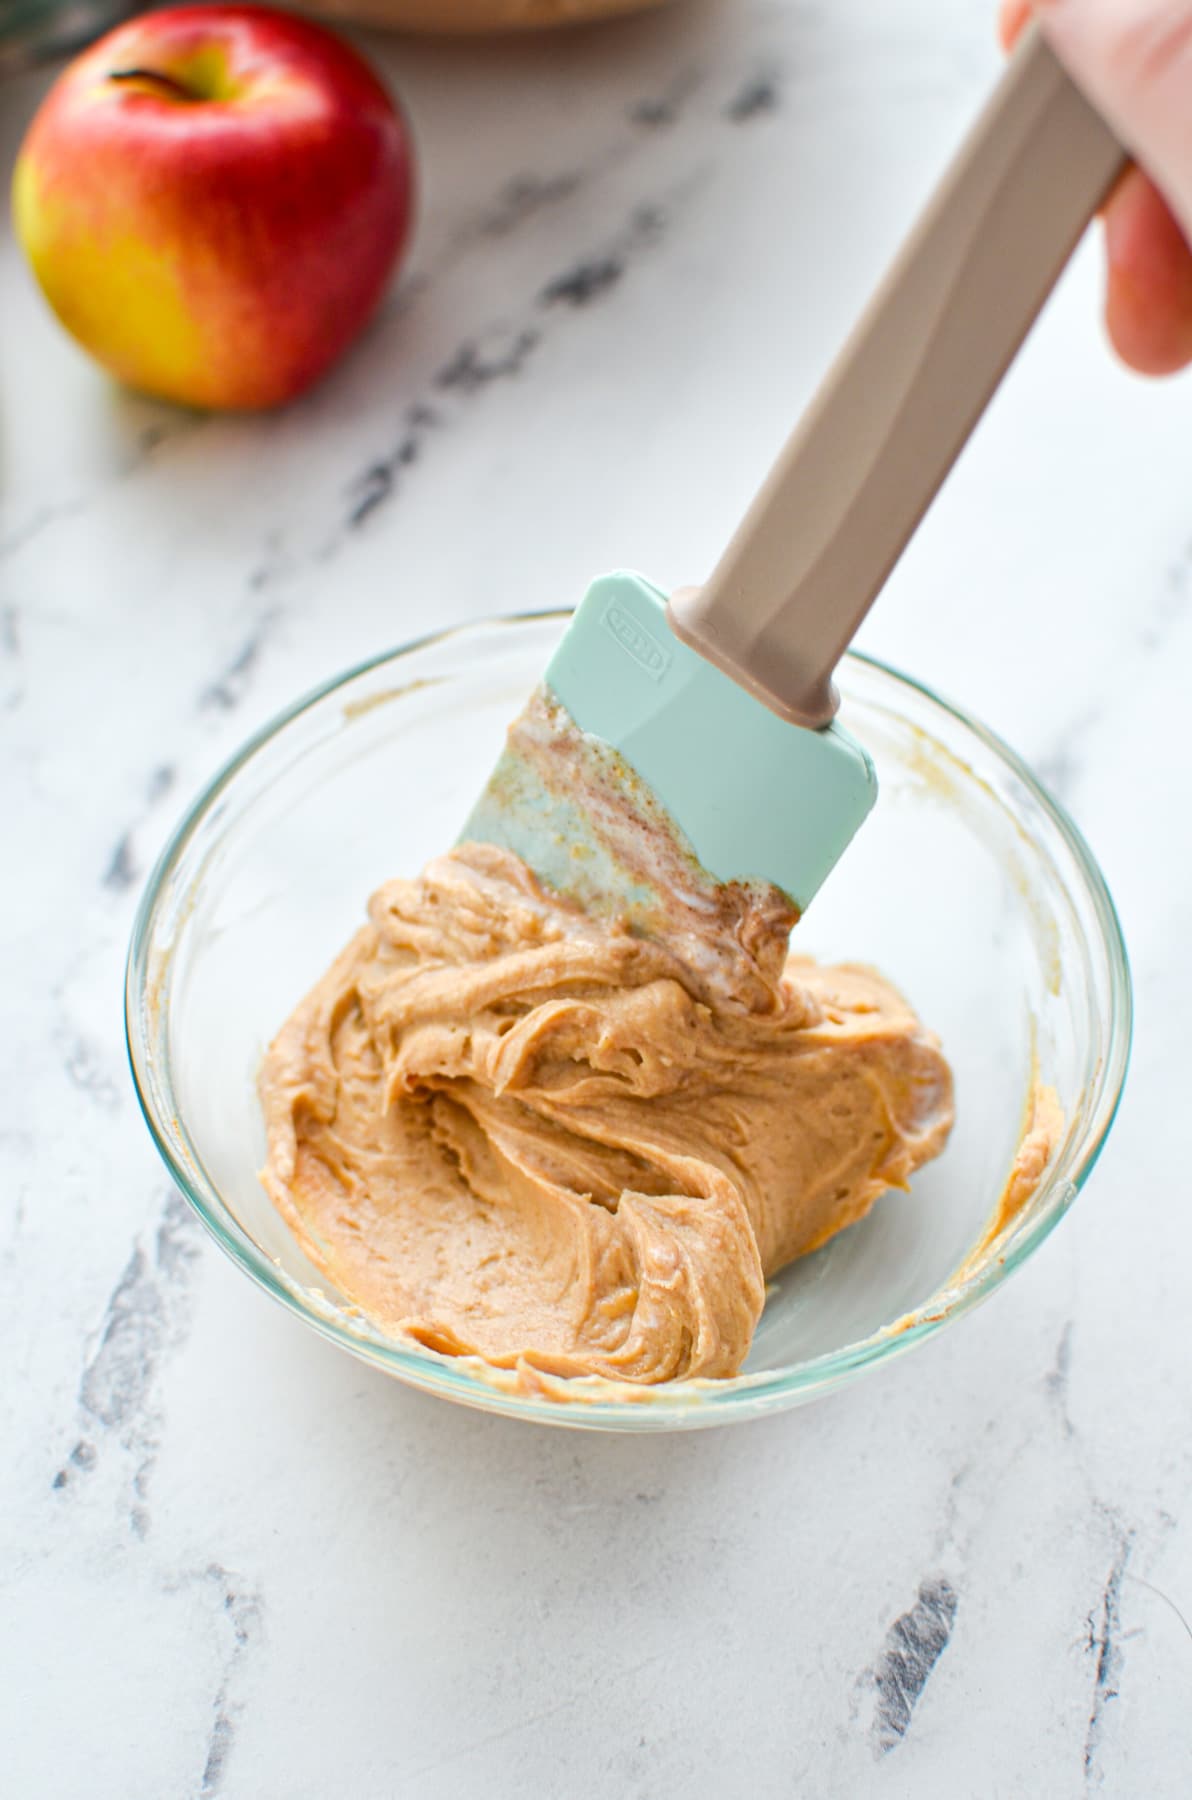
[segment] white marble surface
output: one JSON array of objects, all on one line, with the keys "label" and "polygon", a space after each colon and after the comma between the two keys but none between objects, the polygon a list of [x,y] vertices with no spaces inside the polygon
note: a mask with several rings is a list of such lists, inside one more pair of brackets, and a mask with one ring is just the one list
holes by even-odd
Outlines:
[{"label": "white marble surface", "polygon": [[[700,577],[995,68],[989,0],[692,0],[668,14],[564,41],[477,48],[370,42],[412,109],[428,177],[423,221],[409,275],[365,344],[309,402],[266,422],[199,420],[114,392],[49,321],[10,243],[0,246],[0,681],[4,843],[0,1154],[3,1399],[3,1791],[18,1800],[519,1796],[1184,1796],[1192,1746],[1192,1484],[1186,1148],[1192,916],[1187,734],[1192,673],[1191,386],[1141,384],[1114,366],[1099,336],[1096,257],[1083,254],[864,634],[864,643],[969,703],[1046,771],[1102,856],[1133,950],[1139,1018],[1134,1070],[1115,1137],[1071,1219],[993,1303],[928,1349],[827,1403],[740,1430],[658,1440],[579,1437],[477,1416],[404,1391],[310,1336],[223,1261],[172,1194],[136,1111],[121,1045],[121,961],[143,874],[184,801],[249,730],[336,668],[437,623],[577,596],[589,574],[625,561],[668,583]],[[0,88],[4,169],[45,82],[31,77]]]}]

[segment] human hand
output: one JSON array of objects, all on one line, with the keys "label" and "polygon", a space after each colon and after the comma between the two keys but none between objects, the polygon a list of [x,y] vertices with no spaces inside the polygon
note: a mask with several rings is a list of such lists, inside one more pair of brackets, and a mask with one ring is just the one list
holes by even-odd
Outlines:
[{"label": "human hand", "polygon": [[1110,337],[1121,358],[1140,372],[1157,375],[1175,372],[1192,360],[1192,0],[1001,0],[1000,36],[1009,48],[1034,12],[1056,52],[1076,82],[1109,121],[1137,161],[1117,185],[1103,210],[1107,259],[1106,322]]}]

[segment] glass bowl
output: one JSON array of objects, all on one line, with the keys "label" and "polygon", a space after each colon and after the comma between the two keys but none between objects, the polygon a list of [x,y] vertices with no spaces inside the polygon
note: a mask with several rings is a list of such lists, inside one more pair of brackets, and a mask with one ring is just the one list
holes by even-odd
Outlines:
[{"label": "glass bowl", "polygon": [[[700,1426],[761,1415],[808,1400],[925,1341],[986,1297],[1048,1236],[1091,1170],[1115,1114],[1129,1055],[1131,1000],[1127,958],[1107,886],[1076,828],[1012,752],[987,730],[914,682],[855,653],[841,666],[842,719],[874,756],[882,791],[875,811],[795,933],[798,947],[827,959],[872,961],[898,985],[941,1038],[956,1075],[957,1122],[946,1152],[917,1176],[909,1193],[887,1193],[866,1218],[775,1280],[744,1371],[734,1379],[631,1387],[594,1380],[527,1382],[383,1336],[300,1252],[258,1183],[265,1142],[254,1082],[266,1043],[362,920],[366,897],[388,876],[413,873],[452,841],[496,759],[507,726],[539,678],[567,621],[563,612],[495,620],[437,635],[376,659],[305,698],[253,738],[198,799],[163,851],[138,911],[127,970],[126,1017],[131,1064],[145,1118],[174,1179],[222,1248],[249,1276],[324,1336],[401,1380],[460,1402],[562,1425],[638,1430]],[[1066,1121],[1043,1177],[1023,1205],[1007,1210],[1003,1199],[1037,1080],[1053,1088]]]}]

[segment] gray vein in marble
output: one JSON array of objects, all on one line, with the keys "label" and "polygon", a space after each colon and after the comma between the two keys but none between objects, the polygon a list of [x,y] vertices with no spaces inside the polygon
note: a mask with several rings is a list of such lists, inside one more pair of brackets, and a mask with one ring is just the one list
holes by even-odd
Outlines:
[{"label": "gray vein in marble", "polygon": [[104,1051],[90,1038],[82,1034],[69,1036],[64,1047],[63,1068],[72,1085],[107,1113],[119,1110],[123,1095],[123,1086],[115,1079]]},{"label": "gray vein in marble", "polygon": [[465,343],[447,363],[433,377],[434,386],[443,391],[472,395],[494,382],[519,376],[539,340],[539,333],[530,329],[523,329],[500,344],[486,348],[473,342]]},{"label": "gray vein in marble", "polygon": [[632,123],[649,130],[655,130],[669,127],[675,123],[677,115],[676,108],[668,97],[662,96],[654,98],[648,98],[634,104],[629,109],[627,115]]},{"label": "gray vein in marble", "polygon": [[427,435],[439,427],[440,413],[426,404],[415,404],[405,413],[405,429],[391,451],[373,461],[348,489],[352,502],[345,521],[348,530],[356,530],[398,490],[403,472],[413,467],[420,458]]},{"label": "gray vein in marble", "polygon": [[[427,268],[409,273],[394,298],[391,310],[407,311],[477,243],[509,237],[552,207],[568,202],[576,193],[640,153],[659,125],[674,125],[705,79],[694,71],[684,71],[660,93],[629,108],[626,117],[631,133],[582,170],[568,169],[548,174],[522,174],[505,183],[495,196],[451,236],[439,257]],[[633,257],[660,241],[670,212],[698,183],[689,177],[659,205],[638,205],[619,239],[565,269],[539,289],[536,310],[580,309],[617,287]],[[315,555],[322,562],[334,555],[344,537],[362,526],[401,490],[401,477],[421,459],[429,433],[448,422],[440,410],[423,399],[406,408],[399,437],[346,486],[347,508],[339,527]],[[542,333],[531,316],[511,324],[494,323],[465,340],[431,380],[436,393],[469,399],[498,380],[516,378],[541,343]],[[775,76],[755,76],[736,92],[736,104],[747,101],[755,114],[771,107]],[[275,579],[278,571],[269,565],[252,578],[258,588]],[[722,110],[722,116],[736,121],[731,100]]]},{"label": "gray vein in marble", "polygon": [[1165,580],[1157,599],[1152,605],[1139,631],[1139,643],[1148,652],[1162,648],[1170,632],[1188,616],[1192,595],[1192,540],[1183,545],[1180,552],[1167,570]]},{"label": "gray vein in marble", "polygon": [[654,247],[663,237],[668,221],[667,206],[646,204],[635,208],[625,229],[608,249],[593,256],[582,259],[545,284],[538,295],[538,307],[549,309],[563,304],[573,308],[584,307],[616,286],[633,260],[641,253]]},{"label": "gray vein in marble", "polygon": [[115,892],[126,892],[137,882],[139,872],[133,849],[131,832],[126,831],[116,843],[102,879],[102,885]]},{"label": "gray vein in marble", "polygon": [[[126,893],[135,886],[142,874],[135,849],[135,839],[141,820],[126,829],[116,841],[101,879],[101,885],[113,893]],[[145,784],[146,804],[150,811],[170,792],[177,773],[171,765],[159,764],[150,773]]]},{"label": "gray vein in marble", "polygon": [[162,763],[154,766],[150,773],[146,783],[146,797],[149,804],[155,804],[169,792],[176,778],[177,771],[172,764]]},{"label": "gray vein in marble", "polygon": [[77,1475],[88,1474],[98,1466],[100,1446],[115,1439],[134,1458],[129,1515],[130,1526],[136,1536],[144,1538],[149,1528],[148,1490],[159,1447],[160,1422],[152,1405],[154,1384],[166,1353],[179,1348],[189,1332],[192,1292],[199,1261],[198,1227],[192,1213],[178,1192],[171,1191],[166,1198],[149,1249],[136,1244],[107,1304],[98,1347],[84,1367],[77,1392],[81,1430],[72,1451],[53,1478],[52,1487],[65,1490]]},{"label": "gray vein in marble", "polygon": [[863,1679],[876,1691],[876,1708],[869,1735],[876,1758],[887,1754],[902,1742],[929,1679],[950,1639],[960,1599],[948,1577],[939,1574],[923,1578],[914,1605],[891,1624],[881,1653]]},{"label": "gray vein in marble", "polygon": [[194,1249],[182,1250],[183,1201],[173,1196],[159,1230],[157,1254],[151,1259],[141,1247],[135,1247],[108,1304],[105,1325],[99,1349],[84,1370],[79,1391],[80,1405],[105,1430],[125,1425],[142,1405],[157,1365],[164,1339],[167,1312],[166,1291]]},{"label": "gray vein in marble", "polygon": [[30,516],[0,539],[0,564],[15,558],[51,527],[84,513],[113,487],[138,474],[160,448],[198,429],[206,423],[208,415],[188,411],[121,389],[112,389],[112,400],[117,426],[122,414],[152,405],[162,416],[131,434],[130,448],[117,461],[113,470],[90,489],[39,505]]},{"label": "gray vein in marble", "polygon": [[74,1471],[88,1472],[96,1466],[97,1454],[94,1444],[85,1439],[79,1439],[70,1452],[67,1461],[69,1466],[63,1466],[56,1473],[51,1484],[53,1489],[60,1490],[67,1485]]},{"label": "gray vein in marble", "polygon": [[733,123],[740,124],[755,120],[764,115],[776,111],[780,103],[779,89],[776,77],[773,72],[759,72],[746,80],[724,107],[724,116]]},{"label": "gray vein in marble", "polygon": [[1066,723],[1061,733],[1033,759],[1033,768],[1037,777],[1048,791],[1067,805],[1084,775],[1084,747],[1089,737],[1103,721],[1101,706],[1093,705]]},{"label": "gray vein in marble", "polygon": [[[541,287],[521,319],[491,323],[467,337],[430,380],[438,407],[425,396],[403,410],[399,435],[344,486],[346,506],[338,525],[313,552],[316,563],[331,560],[344,542],[401,491],[404,476],[421,460],[429,436],[455,417],[446,402],[466,403],[497,381],[518,377],[543,340],[542,315],[580,310],[618,287],[633,259],[660,241],[673,212],[707,176],[702,168],[673,187],[661,203],[635,206],[625,229],[615,240],[572,263]],[[686,69],[659,93],[628,107],[620,120],[625,134],[584,168],[520,174],[510,180],[453,233],[429,266],[409,272],[385,309],[391,313],[411,311],[475,246],[511,236],[643,152],[662,126],[676,125],[707,80],[704,74]],[[770,109],[776,99],[776,76],[768,67],[735,89],[735,100],[709,99],[721,118],[735,123],[743,105],[749,117]],[[272,556],[249,579],[254,589],[272,586],[288,571]]]},{"label": "gray vein in marble", "polygon": [[1074,1427],[1068,1410],[1068,1391],[1071,1361],[1071,1349],[1073,1322],[1069,1319],[1063,1326],[1057,1346],[1054,1364],[1044,1378],[1045,1387],[1049,1398],[1054,1408],[1064,1436],[1069,1438],[1074,1435]]},{"label": "gray vein in marble", "polygon": [[401,490],[401,477],[420,460],[429,435],[449,426],[459,410],[496,383],[518,379],[548,334],[544,315],[554,316],[580,310],[613,290],[635,262],[661,242],[672,214],[690,195],[697,181],[690,177],[672,189],[662,203],[635,205],[624,227],[601,250],[577,262],[540,287],[522,319],[493,325],[465,340],[430,379],[437,403],[419,400],[405,411],[401,433],[391,449],[374,459],[346,488],[348,503],[340,528],[319,553],[324,560],[334,553],[343,534],[360,528]]},{"label": "gray vein in marble", "polygon": [[[165,1357],[185,1344],[190,1328],[194,1286],[200,1259],[198,1223],[179,1193],[167,1194],[148,1245],[136,1244],[107,1305],[99,1345],[82,1372],[77,1398],[82,1431],[50,1484],[59,1492],[98,1469],[105,1447],[114,1441],[133,1457],[128,1516],[132,1535],[143,1540],[149,1534],[149,1486],[159,1452],[162,1422],[153,1400]],[[263,1631],[262,1593],[214,1559],[201,1570],[165,1581],[167,1592],[198,1580],[211,1590],[217,1602],[220,1630],[227,1636],[211,1706],[211,1718],[197,1790],[201,1800],[212,1800],[223,1791],[243,1704],[238,1694],[246,1658]]]},{"label": "gray vein in marble", "polygon": [[629,105],[626,116],[631,124],[645,131],[652,132],[668,129],[678,122],[687,103],[697,91],[703,78],[691,69],[680,74],[663,89]]},{"label": "gray vein in marble", "polygon": [[522,172],[505,181],[493,197],[484,201],[450,233],[438,255],[422,268],[405,276],[392,302],[397,310],[404,310],[421,298],[434,282],[443,280],[472,249],[512,237],[546,212],[569,201],[601,171],[597,166],[585,170],[566,168],[548,173]]},{"label": "gray vein in marble", "polygon": [[580,262],[564,274],[554,279],[543,288],[540,297],[541,303],[546,306],[563,303],[573,306],[584,306],[605,292],[620,280],[624,272],[624,263],[611,255]]},{"label": "gray vein in marble", "polygon": [[[1075,1470],[1087,1496],[1088,1517],[1102,1527],[1111,1544],[1111,1562],[1096,1605],[1088,1612],[1083,1647],[1092,1664],[1092,1693],[1084,1736],[1082,1768],[1086,1793],[1103,1784],[1100,1756],[1109,1705],[1119,1697],[1124,1660],[1121,1596],[1124,1582],[1129,1581],[1152,1591],[1167,1604],[1192,1639],[1192,1630],[1175,1601],[1131,1570],[1130,1565],[1141,1535],[1137,1526],[1125,1524],[1117,1508],[1100,1497],[1089,1466],[1085,1446],[1070,1411],[1069,1400],[1074,1325],[1070,1319],[1063,1324],[1057,1344],[1054,1362],[1043,1378],[1044,1391],[1058,1419],[1063,1440],[1070,1444]],[[1160,1527],[1165,1524],[1165,1514],[1159,1513]]]},{"label": "gray vein in marble", "polygon": [[461,257],[477,244],[506,238],[538,219],[543,213],[574,198],[576,194],[647,152],[650,140],[660,128],[678,124],[706,78],[691,68],[681,71],[658,92],[628,106],[618,124],[631,127],[628,133],[618,136],[582,168],[569,167],[549,173],[522,172],[507,181],[450,235],[440,255],[428,266],[406,276],[395,298],[401,307],[421,297],[430,284],[452,270]]},{"label": "gray vein in marble", "polygon": [[515,177],[502,188],[495,202],[475,220],[473,229],[476,236],[493,239],[506,237],[547,208],[572,197],[582,184],[583,178],[578,171],[563,171],[549,176],[525,174]]},{"label": "gray vein in marble", "polygon": [[269,607],[259,612],[242,644],[217,677],[202,689],[199,698],[200,709],[229,712],[238,707],[248,690],[254,673],[271,632],[280,618],[280,609]]},{"label": "gray vein in marble", "polygon": [[15,557],[37,538],[47,528],[82,512],[88,503],[87,497],[79,495],[57,502],[44,504],[36,509],[33,514],[7,536],[0,539],[0,563]]},{"label": "gray vein in marble", "polygon": [[218,1563],[212,1562],[204,1573],[219,1595],[223,1614],[231,1631],[231,1641],[213,1703],[213,1717],[199,1789],[201,1800],[212,1800],[222,1789],[242,1707],[233,1694],[236,1680],[247,1653],[261,1632],[263,1620],[263,1600],[259,1591],[247,1589],[239,1578]]},{"label": "gray vein in marble", "polygon": [[1088,1613],[1087,1651],[1093,1662],[1093,1693],[1085,1736],[1083,1764],[1086,1788],[1101,1784],[1103,1778],[1098,1759],[1104,1729],[1106,1708],[1118,1698],[1123,1661],[1121,1607],[1121,1586],[1131,1557],[1135,1533],[1119,1529],[1117,1549],[1106,1579],[1098,1607]]}]

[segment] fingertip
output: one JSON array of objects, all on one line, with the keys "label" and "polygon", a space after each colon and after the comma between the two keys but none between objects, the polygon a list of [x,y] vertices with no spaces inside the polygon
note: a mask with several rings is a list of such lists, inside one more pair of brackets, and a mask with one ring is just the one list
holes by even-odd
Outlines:
[{"label": "fingertip", "polygon": [[1140,170],[1131,170],[1112,196],[1105,210],[1107,277],[1105,319],[1111,341],[1121,359],[1139,373],[1155,376],[1172,374],[1192,363],[1192,252],[1159,192]]},{"label": "fingertip", "polygon": [[1107,286],[1105,313],[1106,329],[1114,351],[1125,365],[1140,375],[1157,378],[1175,375],[1192,364],[1192,321],[1180,316],[1163,316],[1157,312],[1148,296],[1139,292],[1129,281],[1111,273]]}]

